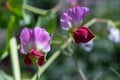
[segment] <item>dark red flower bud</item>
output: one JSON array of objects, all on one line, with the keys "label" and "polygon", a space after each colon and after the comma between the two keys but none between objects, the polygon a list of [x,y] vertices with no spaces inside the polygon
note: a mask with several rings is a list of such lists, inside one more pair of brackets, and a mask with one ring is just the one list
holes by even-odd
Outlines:
[{"label": "dark red flower bud", "polygon": [[85,43],[91,40],[94,36],[93,32],[89,29],[85,27],[78,27],[73,33],[73,35],[74,39],[77,44],[81,43]]},{"label": "dark red flower bud", "polygon": [[28,66],[30,66],[32,63],[31,59],[29,58],[29,54],[27,54],[24,60],[24,63]]},{"label": "dark red flower bud", "polygon": [[29,66],[32,64],[32,63],[33,58],[35,62],[36,61],[40,67],[41,66],[42,66],[44,62],[44,55],[40,52],[34,49],[30,49],[26,56],[24,60],[25,64]]}]

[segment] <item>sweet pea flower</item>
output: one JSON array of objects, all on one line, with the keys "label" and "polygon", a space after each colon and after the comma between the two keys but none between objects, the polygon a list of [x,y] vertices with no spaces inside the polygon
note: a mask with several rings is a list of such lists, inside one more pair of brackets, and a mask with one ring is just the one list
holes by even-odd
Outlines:
[{"label": "sweet pea flower", "polygon": [[108,37],[110,41],[111,39],[111,41],[116,43],[120,43],[120,30],[118,28],[114,27],[108,26],[107,30],[108,32]]},{"label": "sweet pea flower", "polygon": [[25,64],[29,66],[30,64],[31,66],[32,62],[39,63],[37,64],[41,66],[42,64],[43,66],[44,60],[44,56],[43,52],[49,52],[50,50],[50,38],[49,33],[43,28],[37,27],[36,26],[33,30],[25,27],[21,32],[20,35],[20,43],[21,41],[20,48],[20,52],[24,54],[26,54],[26,56],[24,60]]},{"label": "sweet pea flower", "polygon": [[74,39],[74,40],[77,44],[81,43],[85,43],[91,40],[94,36],[93,32],[89,29],[83,26],[81,26],[81,24],[83,20],[89,11],[90,10],[86,7],[74,6],[76,7],[71,8],[63,13],[61,17],[60,22],[62,29],[70,32],[72,35]]}]

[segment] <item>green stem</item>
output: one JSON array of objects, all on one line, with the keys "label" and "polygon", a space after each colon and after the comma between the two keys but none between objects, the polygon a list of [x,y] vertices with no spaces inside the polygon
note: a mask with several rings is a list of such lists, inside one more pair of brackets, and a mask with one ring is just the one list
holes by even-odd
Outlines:
[{"label": "green stem", "polygon": [[26,4],[23,5],[23,8],[27,10],[37,14],[44,15],[48,13],[48,11],[53,11],[51,12],[55,13],[61,9],[64,4],[64,0],[60,0],[58,5],[53,8],[49,10],[46,10],[34,7],[30,5]]},{"label": "green stem", "polygon": [[37,14],[44,15],[48,13],[48,10],[45,10],[34,7],[27,4],[23,6],[23,8],[29,11],[33,12]]},{"label": "green stem", "polygon": [[78,65],[76,65],[78,69],[78,71],[83,80],[87,80],[87,78],[84,73],[83,71],[78,64],[78,62],[75,63]]},{"label": "green stem", "polygon": [[114,68],[110,68],[110,70],[114,73],[119,77],[120,77],[120,75]]},{"label": "green stem", "polygon": [[8,24],[7,33],[7,38],[4,52],[0,57],[0,60],[4,59],[7,55],[8,56],[9,43],[10,37],[11,39],[12,34],[9,34],[13,32],[15,20],[15,16],[11,15],[13,16],[10,16],[10,20]]},{"label": "green stem", "polygon": [[7,49],[6,52],[5,50],[3,54],[2,52],[2,55],[0,57],[0,61],[4,59],[4,58],[8,56],[8,54]]},{"label": "green stem", "polygon": [[79,74],[80,74],[83,80],[87,80],[87,78],[84,73],[80,67],[78,67]]},{"label": "green stem", "polygon": [[[43,73],[52,63],[60,54],[61,52],[61,50],[65,49],[67,47],[68,43],[72,42],[72,39],[70,38],[60,47],[61,48],[53,53],[53,54],[43,66],[39,68],[38,73],[39,79]],[[89,27],[95,23],[97,22],[101,22],[106,23],[110,22],[110,20],[108,20],[100,18],[93,18],[93,19],[89,21],[89,22],[84,25],[84,26]],[[77,66],[78,68],[79,74],[82,76],[83,80],[87,80],[87,79],[84,74],[81,68]],[[35,80],[37,75],[36,73],[32,78],[31,80]],[[78,65],[78,64],[77,63],[77,65]]]},{"label": "green stem", "polygon": [[58,32],[62,30],[60,27],[59,29],[54,32],[51,36],[51,42],[52,40]]},{"label": "green stem", "polygon": [[12,68],[13,72],[14,80],[21,80],[21,78],[20,75],[21,77],[20,72],[20,68],[18,55],[17,48],[17,42],[15,37],[14,37],[10,39],[10,57],[12,64]]},{"label": "green stem", "polygon": [[[61,48],[53,53],[53,54],[43,66],[39,68],[38,73],[39,79],[43,73],[52,63],[56,58],[60,55],[61,51],[67,47],[68,43],[69,43],[73,40],[70,38],[60,47]],[[33,80],[35,80],[36,76],[38,75],[36,74],[35,74],[32,79]]]},{"label": "green stem", "polygon": [[87,78],[84,73],[80,66],[79,65],[79,64],[77,60],[74,55],[72,57],[75,64],[79,73],[83,80],[87,80]]},{"label": "green stem", "polygon": [[92,19],[83,26],[88,27],[89,27],[95,23],[98,22],[107,23],[111,21],[112,20],[109,20],[101,18],[94,18]]},{"label": "green stem", "polygon": [[[60,28],[54,32],[53,33],[51,36],[50,45],[51,43],[51,42],[56,34],[63,29]],[[45,62],[48,60],[46,58],[48,53],[45,53]]]}]

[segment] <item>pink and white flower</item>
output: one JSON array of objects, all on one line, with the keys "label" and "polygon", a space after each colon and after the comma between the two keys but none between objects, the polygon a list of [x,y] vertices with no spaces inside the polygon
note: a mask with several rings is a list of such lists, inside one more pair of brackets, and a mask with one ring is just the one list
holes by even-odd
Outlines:
[{"label": "pink and white flower", "polygon": [[26,56],[24,61],[27,65],[31,65],[32,63],[32,59],[35,59],[40,66],[44,63],[44,56],[43,52],[49,52],[50,50],[50,38],[49,33],[43,28],[37,27],[36,26],[33,30],[25,27],[21,32],[20,35],[20,43],[21,41],[20,48],[20,52],[24,54],[26,54]]}]

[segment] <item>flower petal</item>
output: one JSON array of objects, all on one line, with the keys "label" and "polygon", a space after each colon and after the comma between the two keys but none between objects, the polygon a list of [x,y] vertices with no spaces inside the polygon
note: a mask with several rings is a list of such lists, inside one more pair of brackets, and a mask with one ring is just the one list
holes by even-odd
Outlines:
[{"label": "flower petal", "polygon": [[30,39],[31,29],[25,27],[21,32],[20,36],[20,40],[21,44],[20,47],[20,51],[21,53],[25,53],[25,49],[26,47],[29,43]]},{"label": "flower petal", "polygon": [[48,44],[47,46],[43,48],[43,52],[49,52],[50,50],[50,45]]},{"label": "flower petal", "polygon": [[30,57],[29,59],[29,54],[27,54],[24,60],[24,63],[28,66],[30,66],[32,63]]},{"label": "flower petal", "polygon": [[62,17],[61,15],[60,23],[62,27],[64,30],[68,30],[72,27],[71,23],[72,19],[68,14],[69,13],[64,12],[66,13],[63,13]]},{"label": "flower petal", "polygon": [[89,29],[85,27],[78,27],[73,33],[73,35],[75,42],[79,44],[80,43],[85,43],[91,40],[94,36],[93,32]]},{"label": "flower petal", "polygon": [[37,49],[40,50],[45,49],[49,44],[50,46],[50,37],[48,32],[44,29],[39,27],[35,27],[33,30],[32,35],[34,38],[33,38]]},{"label": "flower petal", "polygon": [[76,26],[80,25],[83,20],[87,14],[89,10],[87,7],[84,7],[76,6],[72,8],[71,8],[63,13],[60,20],[61,25],[62,29],[67,30],[69,30],[72,26]]},{"label": "flower petal", "polygon": [[29,52],[30,55],[31,53],[34,57],[34,58],[38,57],[38,65],[41,66],[43,65],[44,61],[44,55],[40,52],[34,49],[31,49]]},{"label": "flower petal", "polygon": [[[32,60],[37,62],[38,64],[38,65],[42,66],[40,65],[43,65],[44,61],[44,55],[40,52],[34,49],[30,49],[26,57],[24,62],[25,62],[26,65],[31,65],[32,64]],[[31,58],[30,59],[30,57],[31,57]]]},{"label": "flower petal", "polygon": [[81,48],[88,52],[90,52],[92,49],[94,45],[94,41],[92,40],[90,40],[90,41],[86,43],[82,43],[80,44]]},{"label": "flower petal", "polygon": [[33,56],[37,56],[40,57],[44,55],[40,52],[34,49],[30,49],[28,53],[28,54],[32,54]]},{"label": "flower petal", "polygon": [[108,32],[108,38],[112,41],[116,43],[120,43],[120,30],[118,28],[114,27],[109,27],[107,28]]},{"label": "flower petal", "polygon": [[72,23],[75,25],[79,25],[83,20],[87,14],[89,10],[87,7],[83,7],[78,6],[74,7],[70,9],[67,11],[68,15],[72,17]]},{"label": "flower petal", "polygon": [[41,66],[44,64],[44,55],[42,53],[42,57],[41,55],[38,61],[38,65]]}]

